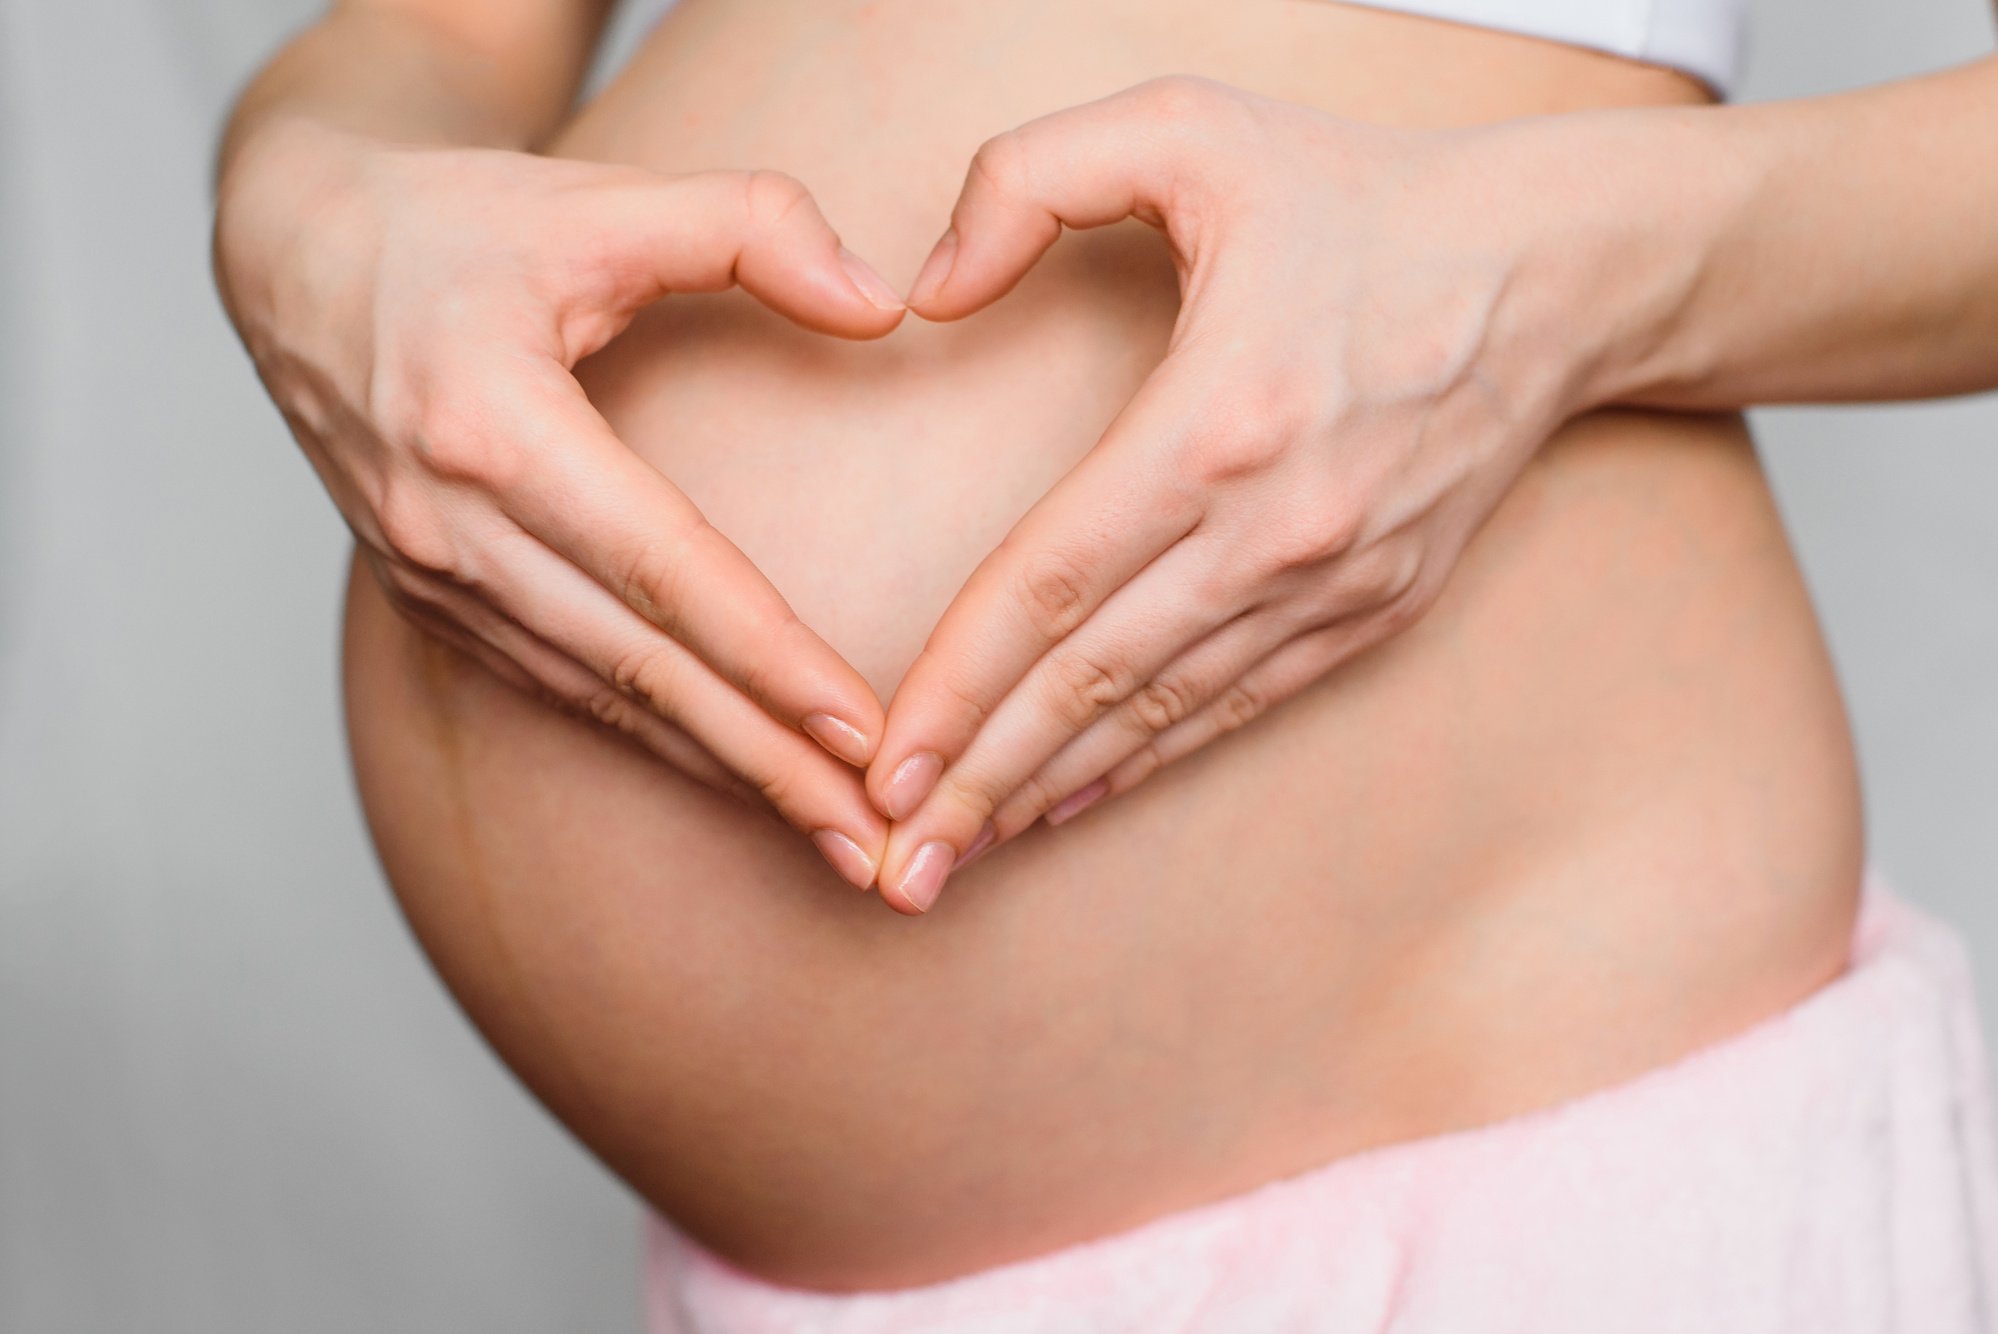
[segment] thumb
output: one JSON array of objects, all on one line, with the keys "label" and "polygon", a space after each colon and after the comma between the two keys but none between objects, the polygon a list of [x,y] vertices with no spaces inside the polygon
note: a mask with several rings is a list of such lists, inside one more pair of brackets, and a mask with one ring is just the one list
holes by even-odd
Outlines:
[{"label": "thumb", "polygon": [[865,261],[845,249],[803,183],[776,171],[717,171],[662,178],[623,189],[598,214],[620,283],[619,302],[631,310],[674,292],[717,292],[737,285],[779,313],[814,331],[853,338],[878,338],[896,327],[906,310],[899,296]]}]

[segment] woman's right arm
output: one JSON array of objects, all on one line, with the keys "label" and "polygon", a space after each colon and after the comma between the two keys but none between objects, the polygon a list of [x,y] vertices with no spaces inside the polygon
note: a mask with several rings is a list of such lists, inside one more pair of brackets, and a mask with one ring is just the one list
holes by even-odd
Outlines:
[{"label": "woman's right arm", "polygon": [[887,831],[858,777],[882,733],[881,706],[859,674],[801,622],[758,570],[666,479],[615,439],[570,372],[668,292],[742,288],[804,326],[843,337],[880,337],[902,318],[901,300],[844,248],[799,183],[767,171],[677,175],[533,155],[566,115],[605,17],[604,0],[346,0],[282,51],[245,90],[224,136],[218,168],[214,265],[223,301],[278,406],[345,517],[388,598],[407,618],[522,687],[617,727],[705,783],[764,797],[854,883],[872,881]]},{"label": "woman's right arm", "polygon": [[325,17],[293,39],[262,68],[238,99],[223,137],[218,166],[223,177],[260,131],[286,121],[308,120],[326,127],[398,142],[524,150],[537,146],[558,126],[577,94],[611,6],[610,0],[338,0]]}]

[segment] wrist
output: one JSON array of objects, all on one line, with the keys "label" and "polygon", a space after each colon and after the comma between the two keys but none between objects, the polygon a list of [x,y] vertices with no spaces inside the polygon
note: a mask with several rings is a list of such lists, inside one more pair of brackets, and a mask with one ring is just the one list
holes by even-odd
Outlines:
[{"label": "wrist", "polygon": [[300,35],[263,69],[238,100],[218,151],[217,182],[250,140],[270,129],[303,126],[408,146],[526,149],[549,131],[574,92],[574,83],[525,42],[481,44],[442,30],[413,14],[361,7],[339,9]]},{"label": "wrist", "polygon": [[1733,112],[1725,108],[1674,107],[1585,112],[1517,124],[1518,133],[1531,136],[1521,182],[1526,284],[1530,346],[1560,350],[1551,360],[1563,371],[1556,393],[1565,417],[1616,404],[1666,406],[1698,396],[1725,355],[1711,314],[1727,304],[1718,295],[1730,242],[1755,199],[1762,169],[1741,137],[1731,133]]},{"label": "wrist", "polygon": [[378,244],[380,191],[370,160],[398,146],[324,124],[307,115],[276,115],[263,120],[242,137],[223,166],[217,190],[211,257],[215,282],[225,311],[260,366],[288,323],[317,320],[351,275],[365,269]]}]

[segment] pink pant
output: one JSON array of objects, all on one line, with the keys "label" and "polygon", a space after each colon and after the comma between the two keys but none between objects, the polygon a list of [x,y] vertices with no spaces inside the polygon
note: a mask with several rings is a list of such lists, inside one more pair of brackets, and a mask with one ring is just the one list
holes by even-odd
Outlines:
[{"label": "pink pant", "polygon": [[1190,1331],[1590,1332],[1965,1334],[1998,1329],[1998,1143],[1966,960],[1953,932],[1897,899],[1871,869],[1850,971],[1825,989],[1741,1035],[1627,1083],[1508,1122],[1366,1153],[1108,1238],[926,1288],[835,1296],[780,1288],[737,1271],[654,1217],[648,1245],[648,1307],[652,1334],[1076,1331]]}]

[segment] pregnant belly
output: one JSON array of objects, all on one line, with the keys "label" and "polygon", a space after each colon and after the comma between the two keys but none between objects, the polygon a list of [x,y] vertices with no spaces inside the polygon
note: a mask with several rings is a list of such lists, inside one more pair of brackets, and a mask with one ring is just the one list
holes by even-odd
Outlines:
[{"label": "pregnant belly", "polygon": [[[1836,685],[1752,447],[1738,419],[1625,413],[1591,416],[1550,442],[1469,549],[1441,600],[1420,624],[1252,725],[1059,831],[1035,830],[961,874],[933,914],[908,920],[841,885],[796,835],[691,783],[588,725],[541,708],[402,626],[363,577],[349,589],[346,679],[354,762],[385,867],[422,944],[471,1017],[534,1091],[643,1196],[739,1265],[787,1283],[843,1289],[930,1281],[1105,1233],[1369,1146],[1495,1119],[1631,1075],[1770,1013],[1839,969],[1862,857],[1853,760]],[[1158,239],[1132,225],[1066,239],[1004,303],[961,327],[908,326],[881,344],[845,345],[794,331],[737,295],[669,300],[581,370],[588,389],[625,440],[689,493],[886,699],[957,586],[1018,515],[1084,452],[1163,348],[1176,296]],[[1543,43],[1328,4],[761,4],[690,0],[552,148],[660,168],[766,165],[801,176],[851,245],[906,281],[939,228],[972,148],[998,129],[1160,73],[1184,69],[1368,119],[1444,123],[1597,103],[1688,99],[1678,76]]]}]

